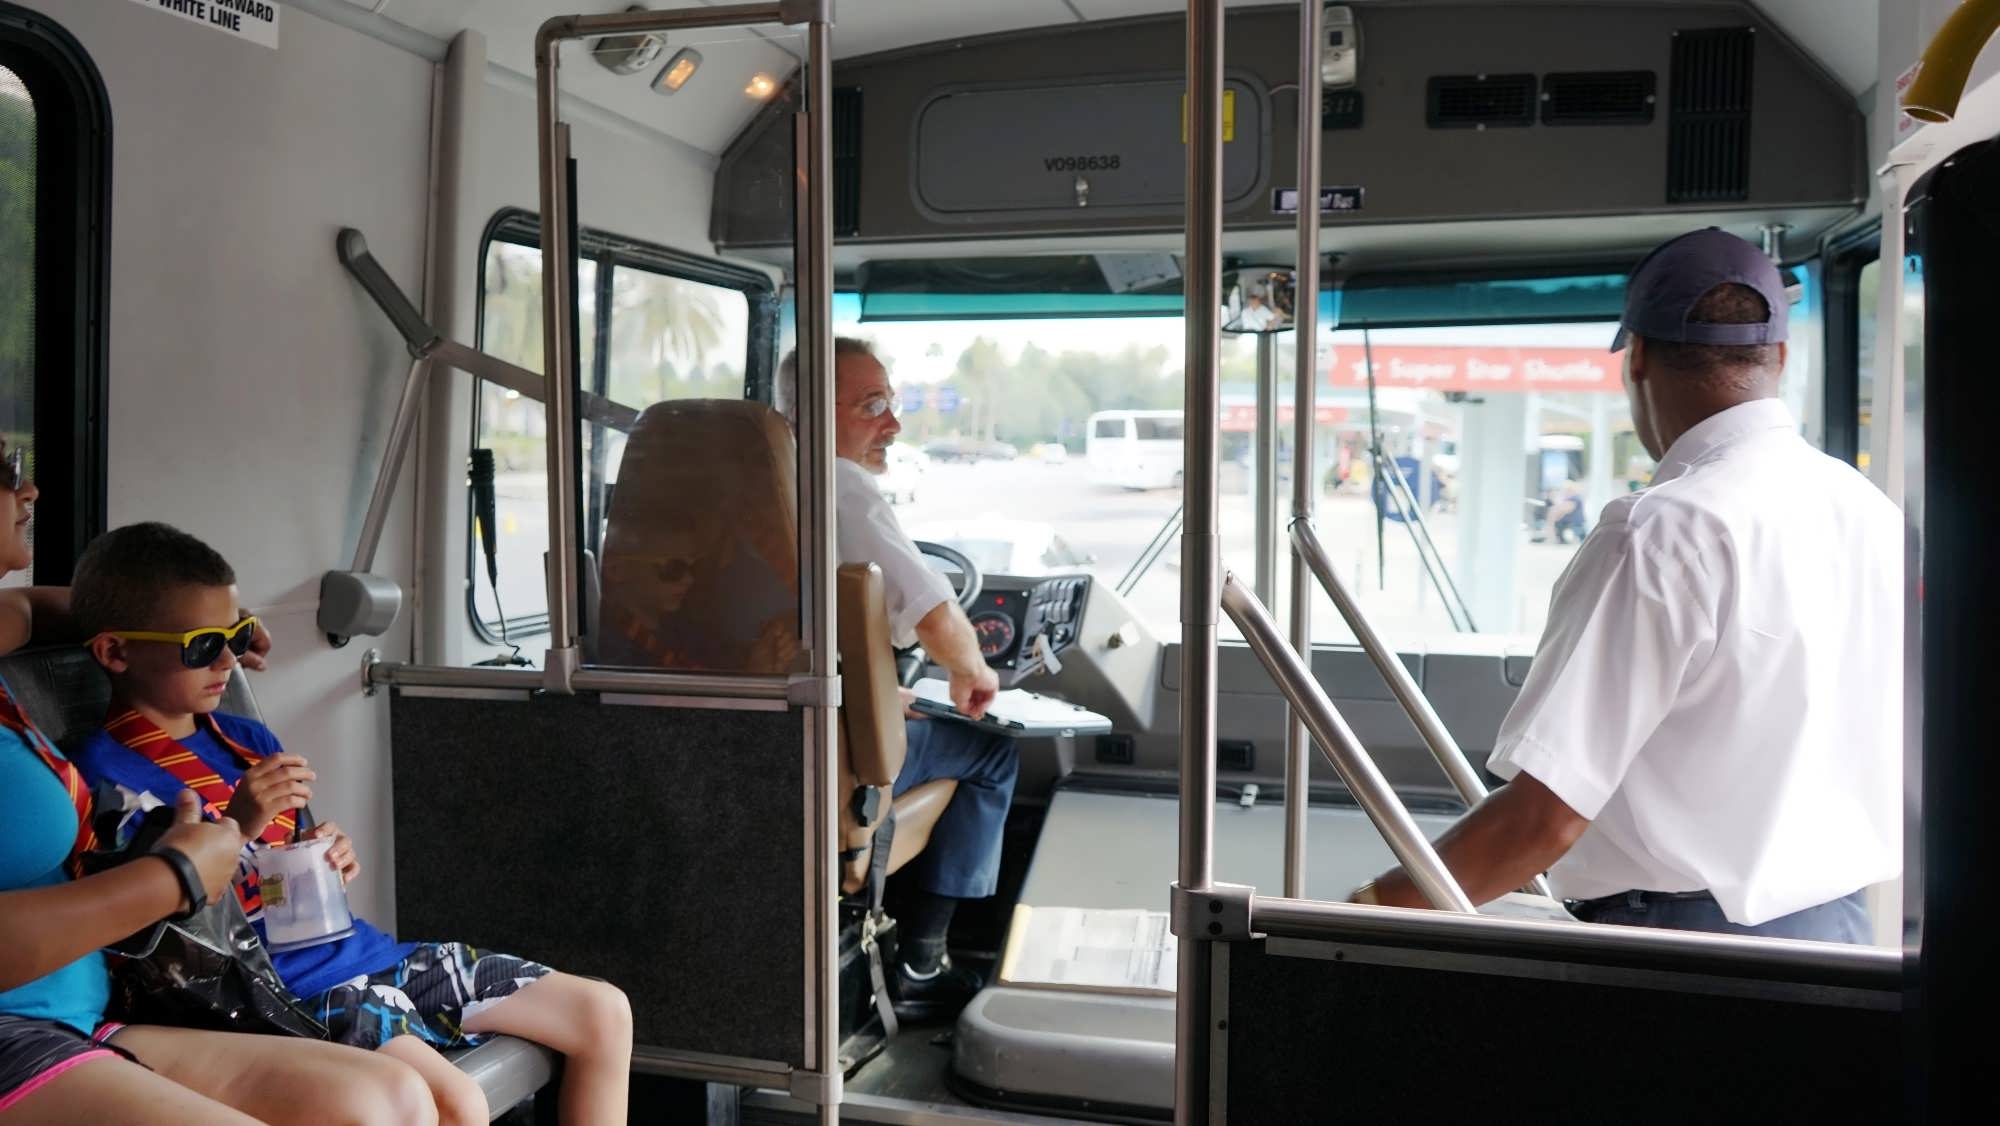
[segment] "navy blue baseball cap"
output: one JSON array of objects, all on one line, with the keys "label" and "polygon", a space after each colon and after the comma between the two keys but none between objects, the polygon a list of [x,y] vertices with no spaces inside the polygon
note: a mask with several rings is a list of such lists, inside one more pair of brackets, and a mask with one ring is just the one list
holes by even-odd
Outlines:
[{"label": "navy blue baseball cap", "polygon": [[[1789,299],[1778,267],[1759,247],[1717,228],[1709,227],[1678,236],[1656,247],[1637,265],[1627,284],[1625,308],[1610,351],[1623,351],[1630,333],[1656,340],[1707,345],[1754,345],[1784,342],[1788,335]],[[1760,293],[1770,312],[1764,322],[1741,324],[1692,323],[1687,318],[1694,305],[1713,288],[1727,283],[1742,284]]]}]

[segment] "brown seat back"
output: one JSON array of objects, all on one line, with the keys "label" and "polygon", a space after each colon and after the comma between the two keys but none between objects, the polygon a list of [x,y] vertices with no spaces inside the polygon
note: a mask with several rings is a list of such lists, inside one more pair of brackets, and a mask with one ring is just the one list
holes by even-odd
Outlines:
[{"label": "brown seat back", "polygon": [[[736,400],[675,400],[647,407],[628,438],[611,502],[603,552],[596,660],[603,665],[777,675],[800,670],[795,441],[780,416],[760,403]],[[865,883],[873,834],[889,811],[891,790],[906,757],[907,743],[880,571],[873,563],[839,567],[837,590],[843,700],[836,779],[843,889],[853,892]],[[921,850],[955,786],[938,781],[910,793],[910,817],[899,817],[893,863],[898,867]],[[875,816],[863,825],[858,815],[865,788],[876,788]]]},{"label": "brown seat back", "polygon": [[[838,631],[842,693],[838,787],[842,889],[850,893],[864,885],[871,854],[871,839],[890,808],[892,786],[906,756],[906,736],[879,566],[870,563],[842,565],[837,571]],[[875,788],[874,816],[864,825],[859,814],[866,806],[862,787]]]},{"label": "brown seat back", "polygon": [[843,734],[850,740],[852,767],[859,784],[890,786],[902,766],[906,751],[906,733],[880,569],[873,563],[840,565],[837,575]]},{"label": "brown seat back", "polygon": [[743,400],[674,400],[647,407],[628,438],[610,508],[603,550],[597,660],[601,664],[714,672],[774,674],[793,672],[800,648],[794,440],[780,415],[764,404]]}]

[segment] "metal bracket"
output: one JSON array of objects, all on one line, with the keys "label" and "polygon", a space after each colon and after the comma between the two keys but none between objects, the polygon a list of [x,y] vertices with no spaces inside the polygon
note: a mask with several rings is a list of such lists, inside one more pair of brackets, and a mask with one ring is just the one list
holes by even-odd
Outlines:
[{"label": "metal bracket", "polygon": [[552,648],[545,650],[543,673],[543,690],[558,695],[574,695],[575,689],[573,679],[581,664],[580,653],[576,646],[563,648]]},{"label": "metal bracket", "polygon": [[379,650],[370,648],[363,655],[361,666],[361,683],[364,695],[370,697],[376,695],[377,689],[373,679],[373,669],[383,661]]},{"label": "metal bracket", "polygon": [[1251,913],[1255,888],[1249,885],[1213,884],[1208,889],[1197,891],[1187,889],[1176,883],[1171,888],[1170,929],[1179,939],[1209,941],[1246,941],[1254,938]]},{"label": "metal bracket", "polygon": [[818,677],[807,674],[797,674],[787,678],[786,701],[789,706],[822,706],[838,708],[843,704],[841,676]]},{"label": "metal bracket", "polygon": [[788,26],[812,22],[820,22],[831,24],[835,22],[833,0],[780,0],[779,6],[781,23]]},{"label": "metal bracket", "polygon": [[789,1094],[792,1098],[818,1106],[837,1106],[843,1100],[843,1074],[838,1070],[827,1073],[820,1073],[795,1068],[790,1074]]}]

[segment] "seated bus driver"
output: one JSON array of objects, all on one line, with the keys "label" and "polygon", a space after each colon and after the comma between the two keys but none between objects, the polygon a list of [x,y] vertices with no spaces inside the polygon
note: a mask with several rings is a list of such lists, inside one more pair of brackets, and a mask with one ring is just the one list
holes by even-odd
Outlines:
[{"label": "seated bus driver", "polygon": [[[215,713],[235,661],[233,650],[242,624],[232,568],[201,540],[160,523],[117,528],[93,541],[78,561],[72,589],[72,612],[113,685],[108,723],[79,749],[74,760],[92,784],[109,781],[140,801],[173,801],[186,788],[202,798],[208,814],[237,829],[243,857],[235,885],[262,934],[261,906],[250,856],[261,844],[286,840],[293,812],[308,802],[315,774],[258,722]],[[456,943],[400,943],[357,917],[352,936],[271,956],[279,976],[341,1043],[376,1050],[409,1064],[429,1083],[443,1123],[486,1123],[489,1111],[479,1085],[437,1052],[503,1033],[543,1044],[565,1055],[558,1107],[564,1124],[611,1124],[625,1121],[632,1028],[625,994],[607,983],[551,971],[533,962]],[[334,838],[329,859],[349,881],[360,871],[352,842],[331,822],[309,834]]]},{"label": "seated bus driver", "polygon": [[[897,1011],[918,1020],[962,1007],[982,986],[977,974],[951,963],[946,950],[949,925],[958,899],[988,897],[996,891],[1003,831],[1019,766],[1014,741],[962,723],[912,717],[906,721],[908,753],[891,792],[894,797],[933,779],[955,778],[960,784],[916,863],[919,893],[898,917],[900,955],[895,993]],[[886,371],[864,342],[848,338],[835,339],[835,435],[838,556],[841,564],[874,562],[881,568],[892,637],[900,648],[921,642],[930,659],[948,670],[952,703],[961,712],[976,719],[985,713],[997,692],[997,678],[980,653],[977,638],[946,577],[925,563],[873,479],[887,468],[885,451],[900,431]],[[782,362],[776,389],[777,406],[790,418],[795,397],[797,360],[795,352]]]},{"label": "seated bus driver", "polygon": [[[1894,505],[1855,469],[1810,447],[1777,394],[1786,356],[1787,294],[1777,268],[1757,247],[1711,227],[1662,244],[1634,271],[1614,349],[1625,349],[1626,387],[1638,436],[1660,465],[1650,487],[1608,503],[1553,593],[1550,617],[1524,688],[1500,730],[1488,769],[1511,780],[1438,840],[1436,850],[1475,904],[1521,886],[1544,869],[1581,918],[1597,922],[1851,942],[1869,941],[1861,890],[1900,872],[1903,732],[1901,668],[1903,519]],[[1400,868],[1355,893],[1358,902],[1424,905]]]},{"label": "seated bus driver", "polygon": [[[205,900],[227,892],[237,866],[242,838],[232,827],[203,823],[191,795],[157,850],[179,852],[187,862],[136,860],[95,875],[75,878],[67,858],[96,844],[87,830],[89,793],[73,765],[26,718],[0,683],[0,1124],[114,1123],[150,1126],[190,1123],[250,1126],[263,1120],[420,1126],[437,1121],[432,1099],[418,1073],[394,1059],[335,1044],[231,1033],[105,1023],[111,981],[100,948],[187,907],[191,892]],[[68,639],[68,592],[57,587],[0,590],[0,654],[34,640]],[[31,560],[26,520],[37,491],[23,476],[18,450],[0,450],[0,570],[26,569]],[[253,648],[245,662],[262,663]]]}]

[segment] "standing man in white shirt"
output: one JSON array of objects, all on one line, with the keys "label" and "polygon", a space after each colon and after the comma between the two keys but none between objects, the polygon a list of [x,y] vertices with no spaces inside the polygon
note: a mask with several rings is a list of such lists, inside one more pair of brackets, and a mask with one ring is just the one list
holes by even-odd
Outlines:
[{"label": "standing man in white shirt", "polygon": [[[1015,741],[960,722],[910,718],[906,722],[908,752],[891,792],[894,797],[928,781],[952,777],[960,783],[915,866],[919,894],[901,908],[898,921],[900,955],[894,992],[897,1013],[915,1021],[958,1011],[984,984],[976,973],[951,963],[946,948],[950,922],[958,899],[990,897],[996,891],[1003,831],[1019,767]],[[998,680],[980,652],[977,637],[947,578],[927,563],[899,523],[874,478],[886,469],[886,450],[900,431],[895,396],[885,369],[865,342],[845,337],[835,339],[835,474],[838,562],[874,563],[881,568],[892,639],[899,648],[921,643],[930,660],[947,670],[953,707],[974,719],[984,715],[997,693]],[[794,417],[797,360],[795,352],[781,362],[774,396],[779,411]]]},{"label": "standing man in white shirt", "polygon": [[[1503,725],[1487,769],[1509,781],[1437,841],[1438,852],[1475,904],[1495,898],[1545,871],[1584,921],[1861,943],[1870,940],[1861,889],[1899,875],[1901,860],[1902,523],[1898,509],[1853,468],[1810,447],[1777,395],[1786,354],[1788,299],[1777,267],[1755,246],[1712,227],[1663,243],[1633,273],[1613,351],[1625,351],[1626,388],[1637,433],[1659,466],[1649,488],[1609,503],[1553,592],[1550,617],[1525,686]],[[1425,906],[1406,874],[1396,868],[1353,894],[1354,902]]]}]

